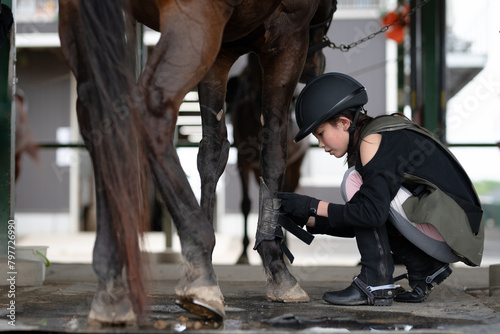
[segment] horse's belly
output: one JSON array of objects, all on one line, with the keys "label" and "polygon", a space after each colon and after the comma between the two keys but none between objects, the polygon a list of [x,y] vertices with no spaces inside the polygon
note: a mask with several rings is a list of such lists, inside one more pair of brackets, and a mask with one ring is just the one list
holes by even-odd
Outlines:
[{"label": "horse's belly", "polygon": [[248,0],[243,2],[234,8],[234,11],[225,28],[223,38],[223,42],[230,42],[241,38],[253,31],[275,12],[282,0],[270,0],[266,1],[254,0]]}]

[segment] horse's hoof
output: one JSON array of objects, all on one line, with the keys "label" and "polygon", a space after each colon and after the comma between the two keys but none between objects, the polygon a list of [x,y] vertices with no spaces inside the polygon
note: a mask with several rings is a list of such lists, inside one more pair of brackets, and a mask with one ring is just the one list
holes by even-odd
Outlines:
[{"label": "horse's hoof", "polygon": [[115,305],[109,305],[105,307],[100,306],[96,308],[92,302],[92,308],[88,316],[87,321],[90,324],[95,325],[97,324],[113,326],[124,326],[133,325],[137,323],[137,318],[131,307],[129,308],[124,307]]},{"label": "horse's hoof", "polygon": [[292,288],[287,290],[279,287],[279,286],[274,285],[271,287],[268,283],[267,294],[267,299],[274,302],[296,303],[309,302],[310,299],[307,293],[300,287],[299,283],[296,283]]},{"label": "horse's hoof", "polygon": [[221,321],[225,317],[225,313],[223,299],[222,295],[218,286],[213,286],[209,287],[204,287],[192,288],[187,291],[181,291],[176,288],[176,304],[177,304],[189,312],[209,320]]},{"label": "horse's hoof", "polygon": [[91,304],[91,309],[88,316],[88,323],[93,324],[100,323],[98,324],[117,326],[133,325],[137,322],[137,318],[132,306],[128,293],[128,292],[120,278],[106,284],[104,288],[97,291]]}]

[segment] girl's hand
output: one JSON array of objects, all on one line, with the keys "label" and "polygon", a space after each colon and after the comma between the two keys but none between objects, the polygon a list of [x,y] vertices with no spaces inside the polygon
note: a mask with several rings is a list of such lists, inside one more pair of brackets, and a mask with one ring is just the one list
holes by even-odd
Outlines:
[{"label": "girl's hand", "polygon": [[277,196],[281,201],[281,210],[284,212],[294,216],[299,217],[307,218],[311,216],[316,216],[318,208],[319,200],[315,198],[308,196],[294,193],[278,192]]}]

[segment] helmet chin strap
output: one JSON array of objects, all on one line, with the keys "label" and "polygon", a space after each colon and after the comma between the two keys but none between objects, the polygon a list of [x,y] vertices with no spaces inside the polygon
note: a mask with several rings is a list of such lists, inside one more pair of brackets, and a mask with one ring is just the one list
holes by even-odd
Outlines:
[{"label": "helmet chin strap", "polygon": [[348,151],[352,147],[354,139],[354,134],[356,130],[356,125],[359,117],[360,109],[362,109],[362,107],[358,107],[360,108],[357,108],[352,122],[351,123],[348,130],[349,132],[349,136]]}]

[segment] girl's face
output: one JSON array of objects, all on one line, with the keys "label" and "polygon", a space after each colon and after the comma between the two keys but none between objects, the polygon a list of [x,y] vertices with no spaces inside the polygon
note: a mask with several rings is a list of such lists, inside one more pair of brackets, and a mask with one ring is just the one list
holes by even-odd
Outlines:
[{"label": "girl's face", "polygon": [[317,127],[313,134],[318,140],[319,147],[324,149],[326,153],[333,155],[337,158],[343,157],[346,153],[348,148],[349,138],[349,134],[348,129],[350,124],[350,120],[344,117],[340,117],[337,123],[333,124],[329,120],[323,123]]}]

